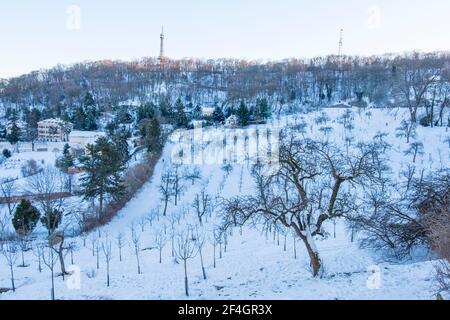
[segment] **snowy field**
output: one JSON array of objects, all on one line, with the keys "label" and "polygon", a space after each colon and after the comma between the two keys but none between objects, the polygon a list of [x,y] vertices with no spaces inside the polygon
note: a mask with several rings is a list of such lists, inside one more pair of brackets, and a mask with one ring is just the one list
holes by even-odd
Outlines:
[{"label": "snowy field", "polygon": [[[66,265],[72,265],[73,274],[64,280],[60,276],[56,278],[55,293],[57,299],[185,299],[184,284],[184,268],[181,261],[172,256],[172,236],[194,228],[206,238],[202,253],[207,279],[203,279],[200,254],[186,263],[189,279],[190,299],[422,299],[435,299],[434,266],[437,262],[429,252],[421,252],[408,261],[398,262],[385,260],[381,254],[367,249],[360,249],[356,241],[352,242],[344,221],[337,221],[336,238],[318,239],[318,247],[325,270],[323,278],[312,278],[308,256],[302,243],[295,239],[291,233],[281,234],[267,233],[247,227],[233,229],[220,244],[214,241],[213,232],[219,222],[216,209],[201,226],[192,206],[193,199],[204,189],[209,195],[227,198],[232,196],[254,193],[254,188],[250,163],[234,164],[231,172],[225,172],[220,163],[200,166],[201,180],[196,182],[184,181],[184,191],[177,206],[171,200],[166,217],[152,215],[155,209],[162,211],[159,188],[165,170],[173,169],[171,162],[176,139],[172,139],[166,146],[152,178],[111,223],[85,238],[74,238],[77,249],[65,256]],[[352,110],[352,129],[344,128],[341,118],[347,109],[323,109],[330,121],[319,125],[314,122],[322,111],[270,120],[269,124],[248,129],[272,130],[303,122],[307,123],[304,136],[327,139],[343,145],[346,137],[354,137],[354,142],[369,141],[378,133],[388,133],[386,141],[393,145],[388,155],[393,176],[398,176],[405,167],[412,164],[412,156],[404,154],[409,146],[405,138],[396,137],[396,130],[406,115],[406,110]],[[42,263],[42,273],[38,269],[38,259],[32,250],[25,253],[26,267],[14,267],[17,291],[0,294],[0,299],[49,299],[51,284],[50,270]],[[450,166],[449,128],[418,128],[416,139],[424,144],[423,153],[419,154],[415,164],[419,170],[428,172]],[[110,287],[106,286],[106,262],[101,246],[97,257],[96,244],[106,243],[112,241],[112,257],[110,269]],[[0,288],[10,287],[9,268],[0,256]],[[131,238],[131,229],[135,230],[140,242],[139,258],[142,273],[138,274],[136,258]],[[120,233],[124,236],[125,244],[122,250],[122,262],[119,261],[119,250],[116,239]],[[165,238],[161,264],[156,236]],[[327,223],[324,229],[333,233],[333,223]],[[183,165],[179,170],[191,170],[193,165]],[[220,134],[223,129],[208,129]],[[319,130],[328,126],[333,130]]]}]

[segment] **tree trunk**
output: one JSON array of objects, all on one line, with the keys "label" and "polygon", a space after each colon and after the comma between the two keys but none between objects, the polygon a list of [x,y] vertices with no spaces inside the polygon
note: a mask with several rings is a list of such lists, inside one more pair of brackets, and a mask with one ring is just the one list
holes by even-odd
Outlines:
[{"label": "tree trunk", "polygon": [[166,216],[167,208],[168,204],[168,200],[169,199],[165,198],[164,210],[163,211],[163,216]]},{"label": "tree trunk", "polygon": [[295,236],[293,240],[294,255],[294,259],[296,260],[297,258],[297,252],[296,245],[296,241]]},{"label": "tree trunk", "polygon": [[215,269],[216,267],[216,244],[214,240],[213,249],[213,259],[214,261],[213,265]]},{"label": "tree trunk", "polygon": [[188,285],[187,267],[187,262],[188,261],[184,260],[185,277],[185,292],[186,296],[189,296]]},{"label": "tree trunk", "polygon": [[300,235],[300,237],[304,243],[310,258],[310,263],[312,270],[313,276],[315,277],[319,276],[321,270],[322,264],[313,239],[311,235]]},{"label": "tree trunk", "polygon": [[103,194],[101,191],[99,198],[99,211],[98,220],[100,221],[102,216],[103,210]]},{"label": "tree trunk", "polygon": [[138,252],[136,252],[137,266],[139,276],[141,273],[140,265],[139,256]]},{"label": "tree trunk", "polygon": [[[54,271],[52,266],[51,271],[51,285],[52,283],[51,292],[51,300],[55,300],[55,296],[54,281]],[[53,257],[52,258],[53,260]]]},{"label": "tree trunk", "polygon": [[14,277],[13,266],[11,263],[10,267],[11,279],[12,289],[14,293],[15,291],[15,284]]},{"label": "tree trunk", "polygon": [[59,259],[61,268],[61,272],[64,280],[64,276],[67,274],[65,266],[63,250],[65,249],[63,247],[64,241],[63,239],[60,244],[59,249],[57,252]]},{"label": "tree trunk", "polygon": [[111,286],[110,285],[110,279],[109,268],[110,270],[109,265],[109,261],[107,264],[107,287]]},{"label": "tree trunk", "polygon": [[204,280],[208,279],[207,278],[205,270],[203,260],[202,251],[200,248],[199,251],[200,256],[202,271]]}]

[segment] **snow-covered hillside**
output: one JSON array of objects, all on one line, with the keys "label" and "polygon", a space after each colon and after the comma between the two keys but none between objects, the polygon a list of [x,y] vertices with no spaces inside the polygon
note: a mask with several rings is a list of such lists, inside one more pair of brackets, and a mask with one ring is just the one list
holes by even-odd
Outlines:
[{"label": "snow-covered hillside", "polygon": [[[167,144],[152,178],[110,224],[84,238],[73,238],[76,248],[65,257],[67,266],[73,264],[73,274],[64,280],[60,276],[56,280],[55,294],[57,299],[185,299],[184,282],[184,268],[181,261],[172,256],[172,248],[177,246],[176,235],[194,229],[206,239],[201,255],[187,261],[189,279],[190,299],[436,299],[433,253],[421,252],[407,262],[386,261],[380,253],[359,248],[356,240],[352,242],[344,220],[336,223],[336,239],[331,235],[326,239],[318,239],[318,245],[325,271],[321,278],[312,278],[308,256],[304,247],[291,233],[270,233],[248,227],[233,229],[220,244],[213,236],[219,222],[217,203],[208,219],[201,225],[191,206],[195,198],[203,190],[213,197],[229,198],[238,195],[251,194],[255,191],[249,162],[231,164],[233,170],[226,171],[219,155],[215,164],[197,165],[202,178],[193,184],[186,179],[180,200],[175,207],[174,200],[169,203],[166,217],[161,216],[162,206],[160,187],[162,177],[167,170],[174,170],[173,156],[178,140],[172,137]],[[247,130],[271,130],[306,123],[303,136],[325,139],[344,146],[353,138],[353,144],[362,141],[371,141],[376,134],[387,133],[386,141],[392,145],[388,155],[393,177],[400,176],[401,171],[413,163],[412,155],[404,153],[410,147],[405,138],[396,136],[398,127],[407,116],[405,110],[391,109],[349,109],[330,109],[306,114],[301,114],[272,119],[267,125],[251,127]],[[42,272],[38,271],[38,257],[32,250],[25,253],[26,267],[14,267],[17,291],[0,294],[0,299],[49,299],[51,285],[50,270],[42,263]],[[418,128],[416,137],[411,140],[423,142],[423,152],[418,154],[415,164],[419,170],[427,172],[450,167],[449,128]],[[101,243],[106,244],[109,239],[112,243],[112,258],[110,272],[111,287],[106,286],[106,262]],[[0,288],[9,287],[9,267],[0,256]],[[132,228],[139,239],[139,255],[142,274],[138,274],[132,239]],[[207,137],[221,136],[225,128],[209,128],[203,132],[206,150],[209,144]],[[124,236],[125,242],[120,263],[117,238],[120,233]],[[162,254],[162,263],[159,262],[158,237],[166,239]],[[195,165],[183,164],[178,170],[192,170]],[[334,225],[330,223],[325,225],[326,232],[333,233]],[[201,257],[204,262],[207,280],[203,279]],[[351,115],[343,122],[344,114]],[[3,207],[1,214],[7,214]]]}]

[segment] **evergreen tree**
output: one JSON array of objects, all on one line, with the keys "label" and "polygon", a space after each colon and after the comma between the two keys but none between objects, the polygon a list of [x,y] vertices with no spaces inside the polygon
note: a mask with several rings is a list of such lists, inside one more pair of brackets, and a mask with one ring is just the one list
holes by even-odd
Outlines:
[{"label": "evergreen tree", "polygon": [[176,119],[175,117],[177,127],[187,127],[188,123],[188,119],[186,115],[184,106],[180,98],[178,98],[175,105],[176,113]]},{"label": "evergreen tree", "polygon": [[92,107],[96,105],[95,101],[91,93],[89,92],[87,92],[84,98],[83,105],[85,107]]},{"label": "evergreen tree", "polygon": [[114,120],[110,121],[106,124],[105,129],[107,133],[109,136],[113,136],[115,133],[119,128],[119,127],[118,123]]},{"label": "evergreen tree", "polygon": [[123,170],[123,159],[121,154],[116,145],[104,137],[100,137],[94,145],[87,145],[87,154],[80,159],[85,171],[85,176],[81,179],[84,196],[85,199],[98,199],[99,203],[99,219],[102,218],[105,196],[111,196],[114,200],[118,200],[124,193],[125,190],[120,177]]},{"label": "evergreen tree", "polygon": [[239,122],[241,126],[245,126],[248,125],[250,118],[250,114],[249,110],[244,101],[241,101],[240,105],[237,111],[237,115],[239,119]]},{"label": "evergreen tree", "polygon": [[13,226],[17,233],[21,236],[26,236],[32,233],[36,225],[39,220],[40,216],[39,210],[31,204],[29,200],[22,199],[15,212],[12,221]]},{"label": "evergreen tree", "polygon": [[156,107],[155,106],[153,103],[146,103],[148,104],[144,104],[138,107],[137,111],[136,120],[138,124],[142,121],[146,119],[152,119],[154,116]]},{"label": "evergreen tree", "polygon": [[116,116],[116,121],[120,124],[129,124],[133,122],[133,118],[128,109],[130,108],[126,106],[123,106],[119,108],[119,109]]},{"label": "evergreen tree", "polygon": [[171,103],[164,100],[160,103],[160,107],[161,115],[166,118],[170,121],[172,121],[174,117],[174,113]]},{"label": "evergreen tree", "polygon": [[112,137],[112,141],[114,142],[116,148],[120,154],[122,163],[124,166],[129,161],[130,157],[128,141],[129,133],[125,130],[122,129],[115,132]]},{"label": "evergreen tree", "polygon": [[200,106],[198,105],[194,108],[193,113],[193,119],[198,120],[202,119],[203,115],[202,114],[202,110]]},{"label": "evergreen tree", "polygon": [[228,118],[232,115],[236,115],[237,114],[236,109],[232,106],[228,108],[225,111],[225,117]]},{"label": "evergreen tree", "polygon": [[21,136],[21,130],[18,125],[18,118],[17,111],[16,109],[12,109],[12,111],[11,115],[9,119],[9,129],[6,136],[8,142],[12,144],[13,145],[17,144],[20,140]]},{"label": "evergreen tree", "polygon": [[58,159],[56,164],[58,168],[59,168],[66,173],[67,173],[69,168],[74,166],[74,159],[70,152],[70,148],[69,144],[66,143],[64,146],[63,152],[63,156]]},{"label": "evergreen tree", "polygon": [[86,115],[84,129],[88,131],[94,131],[98,129],[97,122],[98,115],[98,111],[95,106],[90,106],[85,109],[85,113]]},{"label": "evergreen tree", "polygon": [[5,148],[2,152],[2,155],[7,159],[11,158],[12,155],[10,150],[6,149]]},{"label": "evergreen tree", "polygon": [[55,113],[57,118],[61,118],[65,109],[66,109],[66,106],[64,102],[64,96],[62,96],[60,101],[56,104]]},{"label": "evergreen tree", "polygon": [[24,121],[26,124],[25,136],[25,140],[30,141],[32,144],[32,149],[34,152],[34,142],[37,140],[38,136],[38,123],[41,117],[41,113],[37,108],[33,108],[30,110],[26,107],[24,114]]},{"label": "evergreen tree", "polygon": [[217,105],[213,113],[212,119],[214,123],[224,123],[225,121],[225,116],[222,109],[218,106]]},{"label": "evergreen tree", "polygon": [[152,118],[154,119],[148,120],[143,122],[141,126],[141,133],[142,145],[146,147],[148,152],[159,152],[162,148],[161,130],[159,122],[157,118]]},{"label": "evergreen tree", "polygon": [[63,215],[63,211],[55,208],[51,210],[51,211],[44,214],[41,219],[41,223],[45,226],[48,231],[49,235],[53,234],[60,224],[61,224]]},{"label": "evergreen tree", "polygon": [[87,92],[83,102],[85,117],[84,125],[84,129],[90,131],[97,130],[97,121],[99,114],[96,103],[91,93]]},{"label": "evergreen tree", "polygon": [[85,121],[86,115],[83,108],[81,106],[76,108],[75,113],[73,117],[74,128],[77,130],[84,130],[85,128]]},{"label": "evergreen tree", "polygon": [[256,116],[262,119],[266,119],[270,117],[271,111],[268,102],[266,98],[262,98],[264,99],[258,99],[257,103],[256,112]]}]

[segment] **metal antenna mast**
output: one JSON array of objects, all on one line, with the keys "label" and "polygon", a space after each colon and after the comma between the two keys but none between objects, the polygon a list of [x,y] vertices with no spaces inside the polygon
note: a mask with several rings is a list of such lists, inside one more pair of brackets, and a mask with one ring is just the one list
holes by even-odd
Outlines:
[{"label": "metal antenna mast", "polygon": [[340,58],[342,54],[343,42],[343,35],[344,29],[341,29],[340,31],[340,35],[339,48],[338,55]]},{"label": "metal antenna mast", "polygon": [[162,27],[160,38],[160,54],[159,59],[161,64],[163,63],[165,59],[164,52],[164,38],[165,40],[164,31],[164,27]]}]

